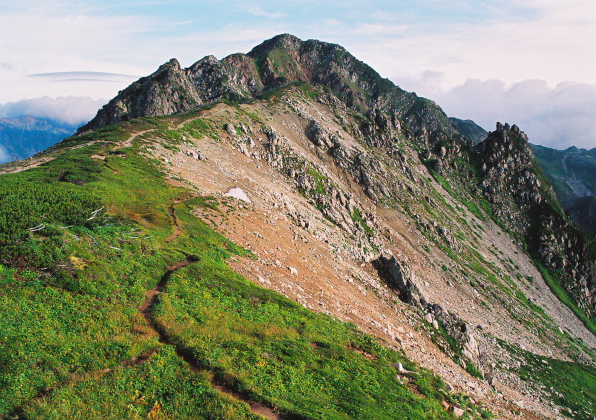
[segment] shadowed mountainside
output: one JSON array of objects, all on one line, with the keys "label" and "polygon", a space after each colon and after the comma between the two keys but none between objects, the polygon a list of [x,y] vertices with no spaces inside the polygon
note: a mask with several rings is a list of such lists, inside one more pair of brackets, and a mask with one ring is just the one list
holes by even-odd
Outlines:
[{"label": "shadowed mountainside", "polygon": [[565,150],[558,150],[536,145],[532,145],[538,162],[552,185],[562,206],[569,214],[571,218],[587,232],[592,235],[596,235],[596,215],[595,211],[596,181],[596,149],[588,150],[572,147]]}]

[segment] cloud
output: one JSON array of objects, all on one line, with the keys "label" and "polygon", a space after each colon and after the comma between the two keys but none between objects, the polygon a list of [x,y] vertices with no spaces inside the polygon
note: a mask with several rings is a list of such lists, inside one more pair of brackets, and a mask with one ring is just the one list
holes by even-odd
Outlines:
[{"label": "cloud", "polygon": [[590,149],[596,146],[596,85],[571,82],[562,82],[551,88],[545,80],[526,80],[509,85],[502,81],[496,79],[481,81],[474,78],[454,87],[445,89],[442,83],[444,79],[442,73],[425,72],[416,77],[404,78],[399,81],[403,88],[414,91],[435,101],[443,108],[448,115],[464,119],[471,119],[487,130],[493,130],[497,121],[518,125],[530,137],[530,142],[560,149],[572,146]]},{"label": "cloud", "polygon": [[481,125],[492,128],[496,120],[516,124],[529,135],[531,142],[560,149],[575,146],[585,148],[596,148],[596,85],[567,82],[558,84],[551,89],[544,80],[527,80],[508,86],[496,80],[482,82],[471,80],[452,89],[439,99],[447,111],[457,117],[467,115],[473,119],[477,119]]},{"label": "cloud", "polygon": [[43,79],[54,82],[75,81],[88,81],[121,82],[131,82],[139,78],[138,76],[127,75],[114,73],[85,71],[71,71],[67,72],[56,72],[32,74],[28,75],[30,77]]},{"label": "cloud", "polygon": [[[132,81],[105,75],[118,73],[146,75],[171,58],[176,56],[186,67],[209,53],[221,57],[239,51],[246,52],[265,39],[287,31],[305,39],[315,38],[343,45],[358,58],[404,87],[435,100],[452,115],[475,119],[489,129],[497,119],[518,123],[535,141],[562,146],[568,141],[590,145],[595,137],[588,121],[594,117],[589,84],[596,84],[596,2],[592,0],[484,0],[480,3],[469,0],[423,0],[419,2],[390,2],[375,0],[365,3],[352,0],[323,2],[311,0],[293,0],[285,3],[262,0],[255,2],[228,0],[224,2],[179,2],[124,0],[115,5],[97,0],[83,2],[71,0],[23,1],[6,3],[0,18],[0,50],[4,52],[0,64],[0,103],[24,98],[86,96],[93,98],[111,98]],[[581,82],[575,85],[560,84],[566,80]],[[69,108],[64,114],[74,117],[75,111]],[[56,76],[28,77],[32,73]],[[104,74],[84,75],[82,71]],[[549,82],[529,82],[538,78]],[[424,72],[418,78],[409,75]]]},{"label": "cloud", "polygon": [[264,11],[261,7],[254,5],[249,5],[246,7],[249,13],[255,16],[262,16],[274,19],[280,18],[286,15],[284,14],[286,13],[278,12],[268,12]]},{"label": "cloud", "polygon": [[69,5],[66,1],[49,0],[42,5],[33,5],[30,1],[10,8],[0,15],[0,50],[4,51],[0,69],[0,79],[3,83],[3,88],[0,92],[0,102],[12,101],[43,96],[90,96],[95,98],[110,97],[129,84],[130,80],[108,83],[76,76],[74,83],[53,83],[53,79],[45,76],[27,77],[31,74],[36,74],[85,71],[117,74],[147,74],[149,69],[157,68],[153,61],[159,60],[150,49],[150,39],[139,45],[139,39],[156,28],[155,19],[138,16],[117,15],[97,12],[82,3]]},{"label": "cloud", "polygon": [[226,0],[223,8],[220,2],[179,2],[124,0],[116,5],[99,1],[49,0],[43,2],[25,0],[7,5],[0,16],[0,49],[3,53],[0,72],[3,88],[0,92],[0,102],[43,96],[69,96],[112,97],[129,83],[109,83],[92,77],[61,83],[50,83],[45,79],[24,78],[26,74],[68,71],[91,71],[146,75],[174,56],[187,66],[209,53],[220,57],[240,51],[248,51],[266,38],[286,31],[305,39],[316,38],[342,45],[377,70],[385,77],[403,77],[409,73],[426,70],[443,72],[447,82],[453,86],[462,83],[469,77],[483,80],[498,78],[508,83],[531,78],[545,79],[553,85],[567,79],[596,84],[596,3],[592,0],[513,0],[473,2],[469,0],[424,0],[420,2],[387,2],[376,0],[365,3],[352,0],[323,2],[311,0],[293,0],[289,2]]},{"label": "cloud", "polygon": [[[427,12],[410,8],[406,16],[395,10],[383,13],[393,19],[379,17],[375,14],[363,14],[356,24],[345,19],[341,27],[317,28],[329,38],[341,44],[386,77],[393,78],[405,77],[409,74],[426,70],[443,72],[447,83],[453,86],[463,83],[468,77],[483,80],[495,78],[511,83],[534,78],[546,80],[552,85],[568,80],[596,84],[596,3],[592,0],[572,0],[568,3],[547,0],[543,2],[535,1],[507,0],[498,4],[494,1],[487,1],[469,8],[467,13],[462,12],[459,6],[444,2],[431,2]],[[448,4],[452,11],[441,8],[441,3]]]},{"label": "cloud", "polygon": [[0,117],[7,118],[14,118],[23,115],[28,115],[40,118],[49,119],[58,122],[74,126],[80,125],[88,121],[94,117],[98,109],[107,102],[101,99],[99,100],[94,100],[88,97],[82,97],[71,96],[57,98],[43,97],[0,104]]}]

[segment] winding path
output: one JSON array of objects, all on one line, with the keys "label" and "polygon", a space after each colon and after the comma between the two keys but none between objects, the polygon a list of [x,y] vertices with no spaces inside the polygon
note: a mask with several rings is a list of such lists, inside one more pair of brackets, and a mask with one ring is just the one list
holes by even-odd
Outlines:
[{"label": "winding path", "polygon": [[166,239],[167,244],[168,243],[176,239],[182,232],[177,217],[175,213],[174,205],[170,205],[168,209],[168,212],[173,223],[174,228],[174,232]]},{"label": "winding path", "polygon": [[[167,333],[156,321],[152,316],[153,308],[156,303],[158,295],[164,290],[172,274],[178,270],[200,260],[196,255],[185,254],[185,260],[173,265],[167,267],[159,282],[153,289],[149,290],[145,293],[146,298],[138,309],[147,323],[157,334],[160,340],[163,344],[173,346],[178,356],[186,362],[192,372],[198,373],[206,369],[201,369],[191,353],[179,348],[172,342],[171,338]],[[260,415],[271,420],[290,420],[298,418],[293,416],[284,416],[263,404],[253,401],[246,396],[236,392],[223,383],[213,383],[213,385],[218,391],[235,399],[247,403],[253,413]],[[174,226],[174,233],[165,241],[170,242],[177,238],[183,232],[175,214],[174,204],[167,208]]]}]

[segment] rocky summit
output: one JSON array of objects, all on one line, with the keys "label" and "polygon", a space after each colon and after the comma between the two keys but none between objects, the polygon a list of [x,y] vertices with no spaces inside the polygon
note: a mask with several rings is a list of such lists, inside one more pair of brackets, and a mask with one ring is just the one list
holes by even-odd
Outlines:
[{"label": "rocky summit", "polygon": [[538,164],[522,129],[499,122],[493,132],[483,133],[470,121],[450,120],[437,104],[401,89],[337,45],[281,34],[245,53],[218,59],[209,55],[184,70],[175,59],[123,90],[75,135],[31,159],[0,166],[0,301],[0,417],[19,418],[430,419],[478,418],[527,419],[590,418],[596,416],[595,242],[568,218]]}]

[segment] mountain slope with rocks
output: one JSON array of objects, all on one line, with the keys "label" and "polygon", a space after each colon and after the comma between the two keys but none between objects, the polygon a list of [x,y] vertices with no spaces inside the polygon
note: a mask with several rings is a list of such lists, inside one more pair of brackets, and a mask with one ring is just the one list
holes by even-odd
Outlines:
[{"label": "mountain slope with rocks", "polygon": [[265,42],[247,54],[235,54],[220,61],[208,56],[186,70],[173,61],[122,91],[78,134],[31,160],[0,167],[0,195],[8,205],[0,210],[0,252],[2,377],[0,415],[24,418],[91,416],[168,418],[396,418],[587,418],[596,415],[596,340],[594,323],[594,246],[567,219],[535,161],[526,137],[518,127],[500,124],[477,146],[458,131],[437,105],[393,86],[339,46],[282,35]]},{"label": "mountain slope with rocks", "polygon": [[94,119],[79,129],[79,133],[136,117],[163,115],[189,110],[201,105],[223,100],[238,102],[249,101],[264,93],[291,83],[321,84],[332,90],[335,96],[353,110],[366,114],[387,111],[404,123],[404,129],[411,125],[416,134],[433,142],[446,135],[464,140],[440,108],[430,101],[396,87],[391,81],[384,79],[369,66],[355,58],[341,46],[314,40],[303,41],[291,35],[285,34],[273,38],[256,47],[247,54],[234,54],[219,60],[209,55],[184,70],[175,58],[163,65],[153,74],[134,83],[103,107]]}]

